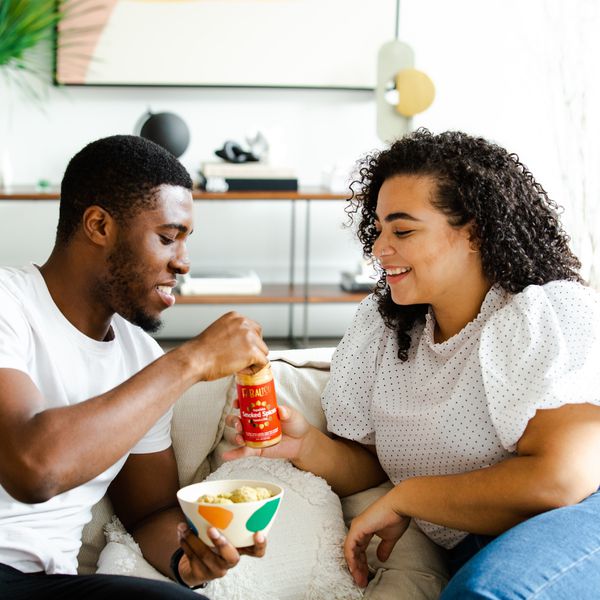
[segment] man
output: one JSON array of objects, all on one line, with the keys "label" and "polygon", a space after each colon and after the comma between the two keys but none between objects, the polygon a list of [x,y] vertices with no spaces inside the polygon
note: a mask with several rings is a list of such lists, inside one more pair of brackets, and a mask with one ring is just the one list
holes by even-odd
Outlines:
[{"label": "man", "polygon": [[[196,337],[165,354],[146,331],[157,331],[162,311],[176,302],[172,292],[177,276],[190,270],[186,242],[192,231],[192,183],[188,173],[174,157],[159,146],[140,137],[118,135],[94,141],[72,158],[63,177],[56,243],[45,265],[0,271],[0,598],[104,598],[121,591],[129,598],[200,598],[188,589],[224,574],[239,561],[240,553],[262,556],[267,546],[263,535],[255,534],[255,546],[237,551],[214,529],[208,531],[217,548],[215,552],[190,533],[177,503],[178,475],[170,437],[170,419],[174,402],[190,385],[265,365],[268,351],[258,324],[232,312],[223,316]],[[83,525],[90,519],[92,506],[108,491],[117,515],[135,538],[149,563],[181,584],[120,576],[75,575]]]}]

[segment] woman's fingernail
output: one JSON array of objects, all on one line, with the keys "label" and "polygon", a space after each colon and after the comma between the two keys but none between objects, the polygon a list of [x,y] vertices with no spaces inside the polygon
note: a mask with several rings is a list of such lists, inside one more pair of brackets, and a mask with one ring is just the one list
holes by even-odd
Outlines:
[{"label": "woman's fingernail", "polygon": [[216,528],[212,527],[210,527],[207,531],[209,537],[215,541],[222,537],[220,533]]},{"label": "woman's fingernail", "polygon": [[264,543],[266,538],[262,532],[260,532],[256,534],[256,542],[261,544]]}]

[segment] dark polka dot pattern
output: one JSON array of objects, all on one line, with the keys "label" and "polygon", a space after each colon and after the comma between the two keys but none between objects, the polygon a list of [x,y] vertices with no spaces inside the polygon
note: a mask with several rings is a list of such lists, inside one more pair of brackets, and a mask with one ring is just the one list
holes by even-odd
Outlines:
[{"label": "dark polka dot pattern", "polygon": [[[397,357],[397,344],[394,333],[385,327],[371,296],[363,301],[332,359],[331,376],[322,398],[329,430],[337,435],[367,444],[376,444],[379,460],[394,484],[414,476],[451,474],[479,469],[496,463],[513,454],[529,420],[538,408],[554,408],[567,403],[600,402],[600,294],[574,282],[561,281],[539,286],[531,286],[513,296],[495,285],[488,293],[477,317],[455,336],[440,344],[433,342],[435,320],[432,313],[413,329],[409,360],[403,363]],[[467,534],[418,520],[425,533],[445,547],[452,547]]]}]

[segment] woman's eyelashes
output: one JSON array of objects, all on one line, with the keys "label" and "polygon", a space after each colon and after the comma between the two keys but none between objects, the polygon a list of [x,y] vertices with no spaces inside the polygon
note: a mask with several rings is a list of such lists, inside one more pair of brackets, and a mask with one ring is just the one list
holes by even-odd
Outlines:
[{"label": "woman's eyelashes", "polygon": [[[414,232],[414,230],[395,230],[391,233],[397,237],[401,238],[406,236]],[[374,233],[375,234],[375,238],[377,238],[381,235],[382,231],[383,230],[377,229],[376,229]]]}]

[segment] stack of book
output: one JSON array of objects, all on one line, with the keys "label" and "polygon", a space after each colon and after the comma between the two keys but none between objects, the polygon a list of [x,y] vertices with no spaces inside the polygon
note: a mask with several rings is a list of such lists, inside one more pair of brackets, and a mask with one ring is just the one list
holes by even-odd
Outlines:
[{"label": "stack of book", "polygon": [[219,271],[215,271],[197,272],[192,275],[188,274],[181,276],[180,280],[177,287],[177,291],[182,295],[257,295],[261,293],[262,285],[258,276],[253,270],[247,271],[235,271],[231,272]]},{"label": "stack of book", "polygon": [[241,191],[296,191],[298,187],[298,180],[294,169],[285,167],[278,167],[259,162],[239,163],[230,163],[223,161],[202,163],[200,171],[201,179],[201,187],[207,191],[212,192]]}]

